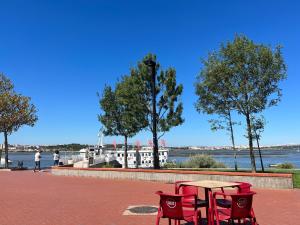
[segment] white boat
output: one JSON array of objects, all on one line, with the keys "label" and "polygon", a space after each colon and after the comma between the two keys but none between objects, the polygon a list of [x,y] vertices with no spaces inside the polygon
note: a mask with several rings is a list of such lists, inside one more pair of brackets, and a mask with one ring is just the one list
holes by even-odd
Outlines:
[{"label": "white boat", "polygon": [[[127,157],[128,167],[131,168],[137,168],[135,167],[142,168],[149,168],[153,167],[153,148],[149,146],[144,146],[139,149],[140,150],[133,149],[129,149],[127,152]],[[105,151],[114,157],[118,162],[119,163],[124,167],[125,161],[125,148],[124,146],[120,149]],[[169,150],[167,148],[160,146],[158,151],[159,153],[159,160],[160,166],[162,166],[167,162]]]},{"label": "white boat", "polygon": [[[87,167],[102,163],[110,163],[115,162],[119,163],[123,168],[125,164],[125,147],[112,149],[107,149],[103,144],[103,133],[101,129],[98,135],[98,144],[95,146],[82,149],[79,151],[79,155],[75,156],[71,156],[74,163],[74,167]],[[139,149],[134,148],[128,149],[127,154],[127,160],[129,168],[149,168],[153,167],[153,148],[149,146],[143,146]],[[164,166],[168,159],[169,149],[163,146],[159,146],[159,151],[158,149],[159,156],[159,160],[160,166]]]}]

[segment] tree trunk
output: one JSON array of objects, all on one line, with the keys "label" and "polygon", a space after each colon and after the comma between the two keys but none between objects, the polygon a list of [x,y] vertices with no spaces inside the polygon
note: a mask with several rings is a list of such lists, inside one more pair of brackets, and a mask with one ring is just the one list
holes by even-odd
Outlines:
[{"label": "tree trunk", "polygon": [[230,109],[228,112],[229,119],[229,123],[230,127],[231,137],[232,145],[234,153],[234,161],[235,171],[239,170],[238,169],[237,162],[237,151],[235,147],[235,144],[234,135],[232,122]]},{"label": "tree trunk", "polygon": [[256,132],[255,130],[255,136],[256,140],[259,153],[260,160],[262,171],[263,173],[264,171],[264,167],[262,158],[260,146],[259,141],[259,137],[257,133]]},{"label": "tree trunk", "polygon": [[139,162],[139,150],[137,146],[136,153],[136,163],[135,167],[138,168]]},{"label": "tree trunk", "polygon": [[4,138],[5,152],[5,168],[8,168],[8,144],[7,135],[8,137],[7,131],[4,131]]},{"label": "tree trunk", "polygon": [[154,169],[158,169],[160,168],[159,159],[158,148],[157,129],[157,122],[156,103],[156,85],[155,68],[155,64],[151,66],[152,72],[151,70],[152,80],[151,84],[152,94],[152,124],[153,142],[153,165]]},{"label": "tree trunk", "polygon": [[125,144],[124,159],[124,167],[127,168],[128,168],[128,161],[127,157],[128,153],[127,154],[128,146],[127,141],[127,137],[125,134],[124,138],[125,140]]},{"label": "tree trunk", "polygon": [[256,168],[255,157],[253,149],[253,139],[251,125],[250,117],[250,113],[247,113],[246,116],[247,128],[249,144],[250,157],[251,161],[252,171],[254,173],[256,172]]},{"label": "tree trunk", "polygon": [[1,164],[2,152],[2,147],[1,145],[0,154],[0,166],[1,168]]}]

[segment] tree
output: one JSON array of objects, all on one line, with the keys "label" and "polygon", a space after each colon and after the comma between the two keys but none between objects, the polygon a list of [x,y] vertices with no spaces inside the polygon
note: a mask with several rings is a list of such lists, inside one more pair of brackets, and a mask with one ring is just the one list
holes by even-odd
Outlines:
[{"label": "tree", "polygon": [[264,116],[256,117],[252,115],[251,116],[252,129],[253,131],[253,136],[256,140],[257,146],[259,153],[260,160],[262,171],[263,173],[264,171],[264,167],[262,157],[260,145],[260,139],[266,123]]},{"label": "tree", "polygon": [[252,114],[260,113],[267,108],[278,104],[281,98],[282,92],[281,88],[279,86],[279,82],[286,78],[286,67],[282,55],[280,46],[278,46],[273,50],[268,46],[261,44],[256,44],[243,35],[235,37],[234,41],[222,44],[219,51],[213,53],[214,57],[209,63],[214,70],[212,72],[218,86],[228,90],[228,97],[239,114],[245,116],[247,127],[247,134],[249,145],[249,150],[252,168],[252,172],[256,172],[255,156],[253,150],[253,140],[251,118],[250,118]]},{"label": "tree", "polygon": [[145,110],[145,101],[141,92],[143,91],[142,86],[137,78],[129,76],[124,76],[121,81],[116,84],[115,91],[110,86],[106,86],[104,90],[103,94],[99,102],[103,113],[98,116],[99,120],[105,127],[104,134],[109,135],[123,136],[125,148],[124,155],[125,163],[124,161],[125,168],[128,168],[127,154],[128,146],[127,142],[128,138],[133,136],[141,130],[147,126],[147,120]]},{"label": "tree", "polygon": [[21,126],[26,125],[33,126],[37,120],[36,109],[34,105],[30,103],[31,99],[28,97],[23,96],[14,92],[13,85],[9,79],[2,74],[0,77],[0,132],[4,133],[5,157],[5,168],[8,168],[8,136],[12,133],[17,131]]},{"label": "tree", "polygon": [[[143,85],[143,97],[147,106],[146,108],[148,129],[151,131],[153,138],[153,167],[156,169],[160,169],[158,149],[158,140],[173,127],[183,124],[184,120],[182,117],[183,105],[180,99],[183,89],[182,83],[177,85],[176,76],[176,72],[174,68],[169,68],[163,71],[160,67],[160,64],[156,60],[156,56],[152,54],[148,54],[142,61],[138,63],[136,68],[132,68],[131,75],[140,79]],[[152,65],[146,65],[145,62],[152,62]],[[148,70],[152,69],[152,71]]]},{"label": "tree", "polygon": [[[196,110],[200,113],[213,114],[217,114],[219,117],[219,119],[213,119],[209,120],[211,125],[211,129],[214,131],[221,129],[225,129],[230,132],[231,141],[234,154],[234,159],[235,169],[237,172],[237,152],[236,152],[234,135],[233,126],[237,123],[232,120],[232,116],[231,112],[234,108],[233,103],[229,97],[229,90],[225,88],[222,82],[216,78],[215,74],[217,73],[223,73],[223,69],[221,70],[222,66],[220,64],[216,63],[217,59],[216,55],[212,53],[207,60],[203,60],[204,67],[201,71],[201,73],[197,76],[197,80],[195,85],[196,91],[196,95],[199,97],[195,105]],[[221,74],[218,76],[222,76]]]},{"label": "tree", "polygon": [[[11,81],[3,74],[1,72],[0,77],[0,101],[1,99],[0,105],[1,109],[0,114],[3,111],[1,101],[2,103],[2,96],[3,98],[4,94],[13,93],[13,85]],[[1,162],[2,152],[2,147],[0,150],[0,160]]]}]

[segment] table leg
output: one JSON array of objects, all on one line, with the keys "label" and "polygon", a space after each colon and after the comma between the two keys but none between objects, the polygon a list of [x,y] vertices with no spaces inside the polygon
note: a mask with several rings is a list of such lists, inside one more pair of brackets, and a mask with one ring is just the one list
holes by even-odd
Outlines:
[{"label": "table leg", "polygon": [[213,213],[210,203],[210,199],[211,201],[210,197],[209,192],[211,192],[211,189],[209,188],[205,188],[205,198],[207,206],[206,207],[206,213],[207,223],[208,225],[212,225],[214,224],[212,214]]}]

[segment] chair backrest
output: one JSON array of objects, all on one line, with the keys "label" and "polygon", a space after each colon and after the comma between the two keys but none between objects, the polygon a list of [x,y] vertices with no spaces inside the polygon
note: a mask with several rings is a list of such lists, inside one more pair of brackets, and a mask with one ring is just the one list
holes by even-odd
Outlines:
[{"label": "chair backrest", "polygon": [[237,182],[235,183],[239,183],[238,190],[237,192],[240,193],[246,193],[251,191],[251,189],[252,185],[250,183],[244,182]]},{"label": "chair backrest", "polygon": [[168,194],[160,192],[157,192],[157,193],[160,197],[160,207],[162,215],[162,217],[166,218],[182,220],[184,216],[183,217],[182,195],[172,194]]},{"label": "chair backrest", "polygon": [[247,192],[249,193],[232,194],[230,195],[232,199],[231,210],[231,218],[236,219],[248,218],[251,217],[251,213],[252,205],[253,195],[257,193],[254,192]]},{"label": "chair backrest", "polygon": [[[190,182],[188,181],[176,181],[175,184],[175,193],[178,194],[180,193],[181,194],[186,195],[184,194],[189,194],[198,195],[198,188],[193,186],[181,186],[180,188],[180,184],[186,182]],[[181,193],[180,192],[181,189]]]}]

